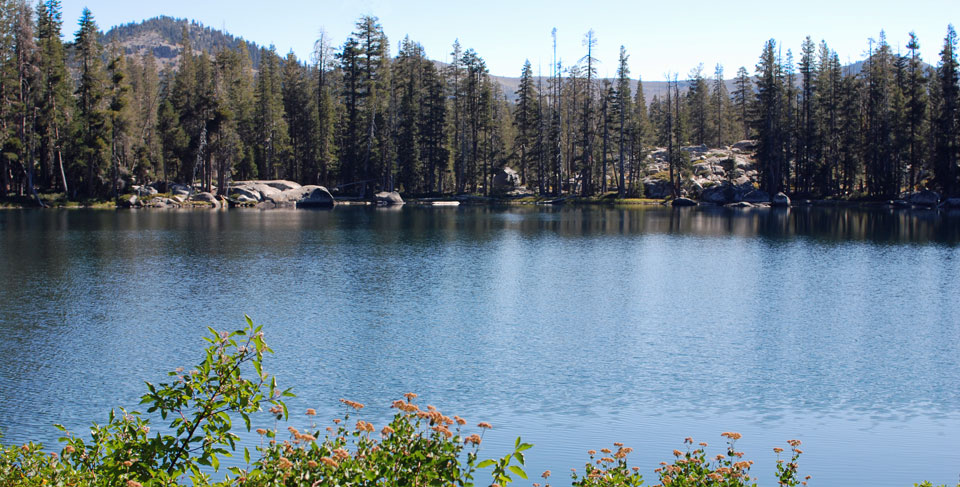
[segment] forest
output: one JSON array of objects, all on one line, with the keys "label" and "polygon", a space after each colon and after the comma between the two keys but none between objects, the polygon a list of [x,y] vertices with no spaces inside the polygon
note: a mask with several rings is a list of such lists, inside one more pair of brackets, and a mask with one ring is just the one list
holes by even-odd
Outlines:
[{"label": "forest", "polygon": [[757,184],[762,190],[816,198],[887,199],[920,189],[932,189],[951,196],[960,193],[960,95],[956,31],[949,25],[935,66],[919,57],[920,40],[910,32],[904,52],[895,52],[883,32],[867,43],[867,56],[854,66],[845,66],[826,42],[805,38],[799,53],[784,51],[773,38],[763,45],[756,66],[738,68],[728,93],[724,67],[718,64],[710,73],[701,63],[683,78],[673,73],[666,91],[648,99],[630,76],[628,49],[621,46],[616,79],[599,78],[593,53],[597,34],[585,33],[583,57],[573,65],[553,62],[549,74],[536,77],[529,61],[521,67],[518,91],[507,94],[491,76],[480,53],[454,42],[443,63],[432,60],[418,42],[404,37],[395,56],[376,16],[362,16],[342,46],[320,33],[310,60],[278,54],[273,46],[251,53],[250,42],[208,50],[191,47],[188,24],[183,27],[177,66],[160,64],[151,52],[134,56],[100,32],[92,13],[85,8],[72,41],[64,42],[62,10],[59,0],[43,0],[33,7],[24,0],[0,0],[0,197],[37,198],[38,193],[59,193],[71,200],[108,199],[122,195],[133,184],[177,182],[224,195],[231,180],[280,179],[324,186],[344,194],[372,195],[374,191],[393,190],[409,195],[489,194],[495,172],[509,165],[532,192],[543,196],[616,194],[616,198],[641,197],[651,151],[666,149],[674,195],[678,194],[692,166],[684,145],[723,147],[744,139],[756,140]]}]

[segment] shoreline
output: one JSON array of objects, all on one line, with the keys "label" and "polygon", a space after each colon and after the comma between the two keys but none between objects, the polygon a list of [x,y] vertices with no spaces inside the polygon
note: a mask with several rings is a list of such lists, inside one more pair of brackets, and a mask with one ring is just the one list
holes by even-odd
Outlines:
[{"label": "shoreline", "polygon": [[[635,198],[618,199],[598,197],[569,197],[551,198],[539,197],[505,198],[469,195],[438,198],[412,198],[404,203],[413,206],[447,208],[461,206],[483,206],[496,207],[500,206],[605,207],[671,207],[673,198],[659,199]],[[299,209],[294,205],[277,205],[267,202],[255,204],[218,205],[214,206],[206,202],[186,200],[177,204],[158,207],[145,206],[129,207],[114,201],[70,202],[66,204],[47,202],[45,207],[36,205],[31,198],[31,205],[16,201],[0,200],[0,210],[22,210],[26,209],[59,210],[95,209],[100,210],[202,210],[255,209],[264,210]],[[930,205],[913,204],[903,200],[798,200],[780,208],[813,208],[883,209],[904,210],[960,210],[953,201]],[[744,209],[779,208],[767,203],[748,203],[740,202],[723,205],[693,200],[691,207]],[[397,207],[403,205],[379,205],[373,201],[337,200],[330,208],[341,206],[390,206]]]}]

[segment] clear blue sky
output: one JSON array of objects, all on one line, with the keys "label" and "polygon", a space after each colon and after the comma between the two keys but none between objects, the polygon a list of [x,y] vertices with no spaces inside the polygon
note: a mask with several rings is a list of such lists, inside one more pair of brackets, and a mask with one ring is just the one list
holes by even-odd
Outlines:
[{"label": "clear blue sky", "polygon": [[682,0],[645,1],[599,0],[588,2],[512,0],[391,2],[384,0],[326,1],[183,0],[160,1],[64,0],[64,35],[72,38],[82,7],[89,7],[101,28],[162,15],[193,19],[264,45],[274,44],[282,55],[292,50],[301,58],[308,58],[313,42],[322,26],[338,46],[349,35],[357,18],[364,14],[378,15],[395,53],[397,44],[406,34],[423,45],[431,58],[448,61],[451,43],[458,38],[465,48],[473,48],[485,59],[492,74],[518,77],[525,58],[548,73],[552,53],[551,28],[558,28],[558,53],[566,65],[584,56],[583,35],[592,27],[599,41],[595,55],[601,62],[599,74],[614,76],[620,44],[627,46],[633,78],[639,75],[648,80],[663,79],[666,71],[679,72],[681,78],[701,61],[710,75],[716,62],[724,65],[728,79],[743,65],[752,73],[765,40],[775,38],[796,54],[806,34],[818,42],[823,39],[838,52],[843,62],[860,60],[871,37],[877,38],[882,28],[894,49],[904,45],[911,29],[919,35],[924,60],[936,65],[948,23],[960,24],[960,0],[913,0],[908,2],[880,0],[726,1]]}]

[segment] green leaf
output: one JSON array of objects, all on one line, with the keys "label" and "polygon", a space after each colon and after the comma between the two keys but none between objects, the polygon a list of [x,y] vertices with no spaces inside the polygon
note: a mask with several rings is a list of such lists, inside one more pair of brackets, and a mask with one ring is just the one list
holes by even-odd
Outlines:
[{"label": "green leaf", "polygon": [[525,480],[529,479],[528,478],[527,474],[525,473],[523,469],[518,466],[511,466],[510,465],[509,470],[521,478]]},{"label": "green leaf", "polygon": [[495,464],[495,461],[492,459],[488,459],[481,462],[477,465],[477,468],[485,468]]},{"label": "green leaf", "polygon": [[517,447],[517,451],[521,451],[521,452],[531,448],[534,446],[533,444],[523,443]]}]

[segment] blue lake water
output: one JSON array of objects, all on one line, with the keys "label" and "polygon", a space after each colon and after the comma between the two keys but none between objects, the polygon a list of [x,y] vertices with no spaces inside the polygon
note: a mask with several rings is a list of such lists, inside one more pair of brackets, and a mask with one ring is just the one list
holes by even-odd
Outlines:
[{"label": "blue lake water", "polygon": [[309,423],[300,413],[310,406],[324,419],[341,415],[340,397],[368,404],[361,417],[381,426],[391,414],[389,403],[409,391],[447,413],[495,425],[485,436],[481,456],[501,455],[519,434],[536,445],[527,458],[531,475],[551,468],[559,486],[571,468],[583,469],[587,451],[625,442],[650,485],[657,483],[653,470],[689,437],[710,443],[710,455],[723,451],[721,432],[736,431],[761,485],[773,485],[774,448],[794,438],[804,441],[799,471],[821,486],[908,486],[925,479],[954,485],[960,468],[960,214],[929,211],[794,209],[425,208],[408,206],[398,209],[342,207],[326,211],[0,211],[0,429],[5,443],[57,440],[56,422],[82,434],[91,421],[104,422],[111,406],[136,407],[145,380],[164,381],[166,371],[198,362],[206,328],[241,328],[244,312],[265,327],[267,340],[276,351],[264,367],[299,396],[289,401],[295,427]]}]

